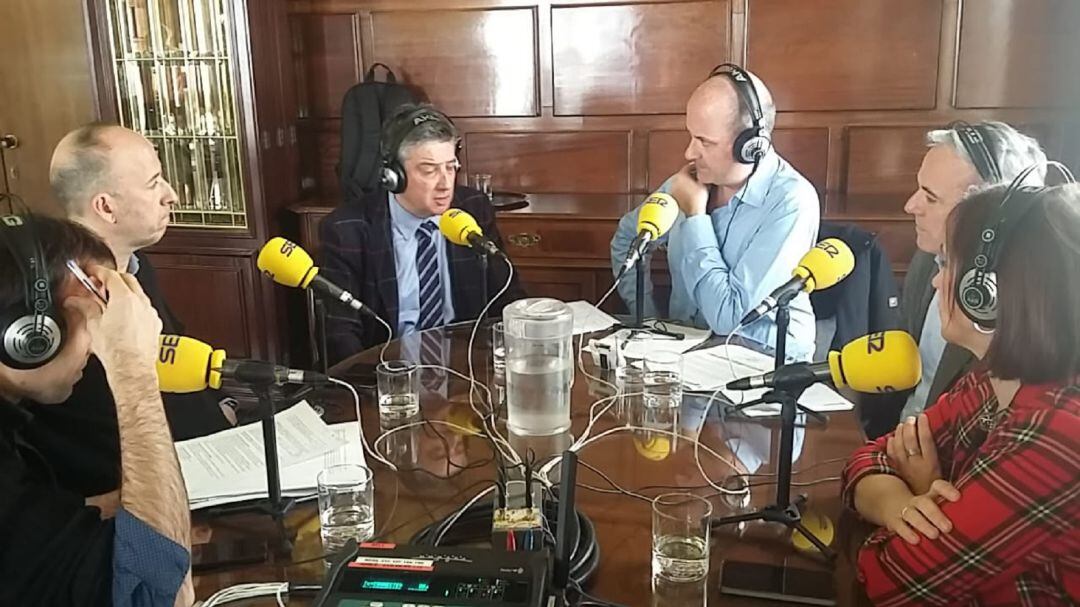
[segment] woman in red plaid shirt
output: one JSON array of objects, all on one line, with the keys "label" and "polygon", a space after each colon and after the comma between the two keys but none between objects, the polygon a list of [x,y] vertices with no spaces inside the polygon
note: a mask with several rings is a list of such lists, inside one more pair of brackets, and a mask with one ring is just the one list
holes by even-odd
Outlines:
[{"label": "woman in red plaid shirt", "polygon": [[[904,419],[894,432],[856,451],[844,472],[843,499],[865,519],[881,527],[860,550],[857,568],[870,598],[877,605],[1075,605],[1080,603],[1080,280],[1080,185],[1065,185],[1034,192],[1020,190],[1003,207],[1004,187],[977,193],[958,205],[949,218],[944,262],[934,285],[941,294],[942,337],[973,352],[981,364],[918,418]],[[976,323],[957,302],[957,282],[979,253],[989,252],[981,235],[1004,216],[1005,229],[998,229],[990,267],[996,270],[997,313]]]}]

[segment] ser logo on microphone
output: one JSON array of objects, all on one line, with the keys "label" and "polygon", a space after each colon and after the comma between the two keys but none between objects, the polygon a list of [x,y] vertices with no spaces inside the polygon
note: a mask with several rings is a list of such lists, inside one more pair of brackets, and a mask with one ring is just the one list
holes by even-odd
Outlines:
[{"label": "ser logo on microphone", "polygon": [[175,364],[176,360],[176,350],[179,345],[181,337],[176,335],[162,335],[161,338],[159,353],[159,362],[162,364]]},{"label": "ser logo on microphone", "polygon": [[818,243],[815,246],[823,251],[828,255],[830,259],[834,259],[840,255],[840,251],[838,247],[833,243],[826,240]]},{"label": "ser logo on microphone", "polygon": [[297,246],[294,242],[287,240],[283,240],[280,249],[280,253],[285,256],[288,257],[296,250]]},{"label": "ser logo on microphone", "polygon": [[877,332],[867,336],[867,355],[882,352],[885,348],[885,332]]}]

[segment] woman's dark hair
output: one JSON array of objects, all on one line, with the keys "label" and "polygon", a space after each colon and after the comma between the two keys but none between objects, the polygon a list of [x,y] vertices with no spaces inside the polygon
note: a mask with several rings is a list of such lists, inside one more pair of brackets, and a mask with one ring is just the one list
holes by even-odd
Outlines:
[{"label": "woman's dark hair", "polygon": [[[49,279],[54,305],[59,306],[57,294],[61,286],[70,275],[65,263],[70,259],[83,263],[95,263],[115,268],[115,260],[110,250],[100,239],[84,227],[70,221],[39,215],[22,215],[25,225],[19,230],[31,230],[40,244]],[[0,241],[0,310],[24,304],[26,280],[7,243]]]},{"label": "woman's dark hair", "polygon": [[[1020,191],[1007,204],[1021,204],[1029,207],[1009,230],[996,256],[997,313],[996,328],[984,361],[991,373],[1002,379],[1016,379],[1028,384],[1066,380],[1080,373],[1080,185],[1069,184],[1047,188],[1037,193]],[[956,282],[979,248],[980,235],[992,211],[1000,206],[1006,187],[1000,186],[977,192],[959,203],[950,214],[947,226],[946,251],[953,281],[943,302],[956,302]]]}]

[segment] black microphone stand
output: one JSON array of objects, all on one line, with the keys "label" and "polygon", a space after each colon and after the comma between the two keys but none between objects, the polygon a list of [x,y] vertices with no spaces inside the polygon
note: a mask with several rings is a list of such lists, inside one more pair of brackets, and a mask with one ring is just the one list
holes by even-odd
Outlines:
[{"label": "black microphone stand", "polygon": [[645,333],[657,335],[677,340],[683,339],[683,335],[655,327],[649,327],[645,325],[644,312],[645,290],[645,282],[646,274],[649,270],[649,245],[645,245],[641,254],[635,263],[635,291],[634,314],[629,324],[617,324],[612,328],[617,329],[625,328],[630,329],[630,338],[639,333]]},{"label": "black microphone stand", "polygon": [[209,509],[211,516],[224,515],[255,511],[267,514],[273,519],[278,531],[277,554],[289,554],[292,549],[292,544],[284,524],[284,517],[296,501],[291,498],[285,498],[282,494],[279,462],[276,435],[276,408],[270,386],[276,385],[272,377],[236,377],[235,379],[249,386],[258,398],[262,428],[268,497],[264,499],[233,505],[226,505]]},{"label": "black microphone stand", "polygon": [[[711,523],[712,527],[758,520],[781,523],[800,532],[829,560],[835,559],[836,553],[821,540],[810,532],[801,522],[800,508],[806,501],[806,495],[799,495],[792,502],[791,493],[792,459],[797,409],[803,408],[796,403],[805,387],[789,391],[774,389],[767,392],[760,398],[740,406],[739,409],[762,403],[776,403],[781,405],[781,432],[778,453],[776,492],[775,502],[757,511],[714,519]],[[785,363],[787,331],[790,320],[789,304],[794,294],[778,302],[776,319],[777,333],[774,361],[777,369]]]},{"label": "black microphone stand", "polygon": [[487,302],[491,295],[488,291],[489,283],[488,277],[489,265],[488,254],[478,251],[475,253],[478,255],[481,269],[480,276],[480,283],[482,295],[482,301]]},{"label": "black microphone stand", "polygon": [[292,498],[284,498],[282,494],[276,434],[276,409],[270,389],[271,383],[260,382],[251,386],[258,397],[261,414],[268,494],[268,501],[263,507],[275,521],[279,534],[279,548],[282,554],[290,553],[293,545],[287,534],[284,523],[285,515],[295,502]]},{"label": "black microphone stand", "polygon": [[313,291],[309,291],[310,295],[313,299],[313,314],[315,326],[313,355],[317,360],[317,369],[324,375],[328,374],[328,368],[327,323],[327,312],[326,305],[322,298]]}]

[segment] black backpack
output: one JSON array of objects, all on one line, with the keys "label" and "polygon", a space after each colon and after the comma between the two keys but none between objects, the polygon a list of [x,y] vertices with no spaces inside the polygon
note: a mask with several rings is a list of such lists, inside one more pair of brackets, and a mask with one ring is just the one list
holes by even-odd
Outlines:
[{"label": "black backpack", "polygon": [[[366,73],[362,82],[350,88],[344,97],[342,111],[341,152],[338,170],[343,196],[346,203],[358,200],[362,196],[379,188],[381,172],[381,133],[384,122],[394,115],[399,107],[408,103],[416,103],[416,98],[412,91],[403,84],[398,84],[396,74],[383,63],[374,63]],[[375,69],[380,66],[386,70],[385,81],[375,80]]]}]

